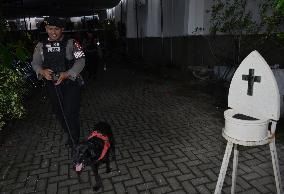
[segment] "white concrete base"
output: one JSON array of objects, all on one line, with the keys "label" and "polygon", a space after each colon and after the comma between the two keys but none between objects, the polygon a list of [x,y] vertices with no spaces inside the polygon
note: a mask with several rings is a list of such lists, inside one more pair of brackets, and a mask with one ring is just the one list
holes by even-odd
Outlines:
[{"label": "white concrete base", "polygon": [[228,136],[245,142],[248,141],[261,141],[267,137],[267,131],[270,120],[271,119],[263,119],[259,118],[256,120],[245,120],[234,118],[234,115],[238,114],[240,112],[237,112],[233,109],[229,109],[224,112],[225,122],[225,126],[223,132],[224,133]]},{"label": "white concrete base", "polygon": [[222,136],[228,141],[238,145],[247,146],[255,146],[268,144],[271,139],[267,136],[263,139],[256,141],[247,141],[241,140],[234,138],[231,137],[226,134],[224,128],[223,131]]}]

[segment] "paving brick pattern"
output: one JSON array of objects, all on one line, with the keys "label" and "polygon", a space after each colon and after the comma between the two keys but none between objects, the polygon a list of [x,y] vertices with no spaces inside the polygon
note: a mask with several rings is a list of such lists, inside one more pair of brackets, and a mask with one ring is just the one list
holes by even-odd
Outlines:
[{"label": "paving brick pattern", "polygon": [[[87,136],[96,121],[106,121],[111,124],[117,143],[116,147],[117,163],[111,162],[113,172],[105,173],[105,166],[101,166],[99,171],[102,178],[104,187],[97,193],[114,194],[128,193],[157,194],[164,193],[173,194],[196,193],[209,194],[214,192],[226,144],[221,132],[224,123],[223,114],[224,109],[216,106],[216,98],[202,90],[202,84],[157,78],[131,70],[114,68],[108,68],[106,72],[100,72],[97,81],[87,81],[86,86],[83,90],[81,114],[82,139]],[[27,118],[9,125],[9,131],[5,138],[4,144],[0,147],[0,189],[1,193],[43,193],[58,194],[79,193],[84,194],[93,193],[94,175],[89,167],[85,168],[79,179],[77,175],[72,168],[72,162],[69,157],[70,151],[62,143],[62,130],[59,124],[55,119],[47,102],[41,95],[36,95],[27,105],[29,110]],[[240,152],[236,192],[254,194],[260,193],[267,194],[276,193],[270,154],[268,145],[255,147],[240,147]],[[280,135],[277,139],[277,147],[282,177],[284,181],[284,138]],[[232,162],[231,160],[223,188],[223,193],[230,193],[231,183]]]}]

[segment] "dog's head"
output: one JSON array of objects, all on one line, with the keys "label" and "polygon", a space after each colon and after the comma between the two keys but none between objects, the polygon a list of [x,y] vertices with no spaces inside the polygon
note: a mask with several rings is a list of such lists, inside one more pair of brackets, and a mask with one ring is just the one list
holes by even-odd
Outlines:
[{"label": "dog's head", "polygon": [[95,164],[99,160],[103,158],[104,154],[106,154],[107,150],[109,147],[113,139],[112,137],[112,133],[109,124],[104,122],[98,122],[95,126],[95,130],[88,136],[87,140],[81,143],[74,148],[73,149],[73,159],[74,167],[75,171],[80,172],[86,166],[91,164]]},{"label": "dog's head", "polygon": [[92,139],[82,143],[76,146],[73,150],[73,158],[74,170],[77,172],[81,172],[85,166],[87,166],[91,164],[91,163],[94,164],[99,161],[98,160],[102,152],[104,146],[104,142],[100,139],[96,138],[92,138]]}]

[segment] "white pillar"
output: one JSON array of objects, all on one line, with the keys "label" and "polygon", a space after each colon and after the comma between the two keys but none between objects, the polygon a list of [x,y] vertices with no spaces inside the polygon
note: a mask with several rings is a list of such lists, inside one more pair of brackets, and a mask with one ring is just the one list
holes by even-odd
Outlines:
[{"label": "white pillar", "polygon": [[116,6],[114,10],[114,14],[115,22],[117,23],[121,21],[121,10],[122,12],[121,7],[122,1],[120,1],[120,3]]},{"label": "white pillar", "polygon": [[205,22],[205,12],[206,14],[205,5],[205,0],[190,0],[188,6],[189,6],[185,15],[189,18],[186,19],[185,17],[185,21],[188,21],[187,26],[187,34],[191,36],[196,29],[197,28],[204,28]]},{"label": "white pillar", "polygon": [[136,38],[136,15],[135,4],[135,0],[127,0],[127,9],[126,7],[127,11],[127,21],[126,19],[127,23],[126,25],[127,29],[127,35],[126,33],[127,38]]},{"label": "white pillar", "polygon": [[147,9],[148,9],[146,20],[146,31],[145,35],[148,37],[159,37],[161,32],[161,26],[160,19],[161,13],[160,4],[160,0],[150,0],[152,1],[148,1]]}]

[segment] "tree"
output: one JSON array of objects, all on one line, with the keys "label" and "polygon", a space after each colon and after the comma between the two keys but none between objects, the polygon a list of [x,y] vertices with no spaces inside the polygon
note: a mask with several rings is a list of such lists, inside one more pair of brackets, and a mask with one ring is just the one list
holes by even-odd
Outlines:
[{"label": "tree", "polygon": [[238,65],[243,58],[250,52],[255,49],[261,50],[266,53],[269,49],[264,46],[268,41],[277,43],[277,44],[281,43],[282,32],[284,21],[284,15],[275,9],[270,8],[276,6],[275,1],[277,1],[277,5],[278,9],[283,8],[283,0],[258,0],[255,1],[259,8],[249,9],[248,2],[250,1],[244,0],[213,0],[213,5],[210,10],[211,16],[210,24],[211,23],[210,31],[212,35],[221,34],[225,34],[231,38],[232,46],[232,51],[220,52],[225,54],[227,56],[220,56],[224,59],[226,64],[234,65]]}]

